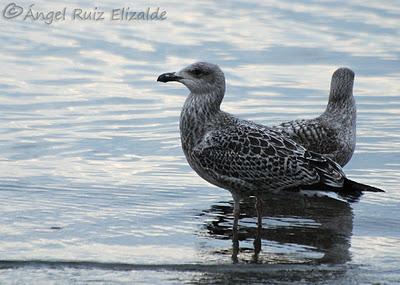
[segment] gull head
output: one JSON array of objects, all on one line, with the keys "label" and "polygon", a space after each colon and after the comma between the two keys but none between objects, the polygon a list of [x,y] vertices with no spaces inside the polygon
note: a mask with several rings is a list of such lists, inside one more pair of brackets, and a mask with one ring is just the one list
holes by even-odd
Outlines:
[{"label": "gull head", "polygon": [[221,69],[216,65],[211,63],[203,62],[197,62],[188,66],[177,72],[173,72],[161,74],[156,81],[165,82],[176,81],[181,83],[185,85],[193,94],[204,94],[213,93],[216,91],[224,93],[225,89],[225,78],[223,73]]},{"label": "gull head", "polygon": [[331,99],[333,100],[337,100],[344,99],[341,97],[347,97],[352,96],[353,87],[355,74],[352,70],[348,68],[343,67],[338,69],[333,73],[331,83]]}]

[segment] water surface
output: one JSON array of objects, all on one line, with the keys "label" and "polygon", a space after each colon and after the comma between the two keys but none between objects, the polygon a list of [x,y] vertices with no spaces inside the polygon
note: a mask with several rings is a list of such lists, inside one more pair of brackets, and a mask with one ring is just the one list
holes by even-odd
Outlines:
[{"label": "water surface", "polygon": [[[172,284],[188,283],[263,282],[284,281],[295,284],[311,282],[352,284],[375,282],[400,283],[400,218],[398,211],[400,204],[400,87],[399,8],[396,1],[333,1],[321,3],[304,1],[237,1],[227,4],[208,1],[197,1],[192,3],[135,1],[131,6],[140,9],[159,6],[167,12],[167,21],[151,22],[66,21],[48,25],[39,22],[1,19],[0,76],[0,282],[41,283],[51,282],[70,283],[74,282]],[[350,67],[356,72],[355,93],[358,109],[358,135],[356,152],[345,170],[350,178],[385,189],[386,194],[365,194],[359,202],[351,205],[324,199],[303,202],[272,200],[264,208],[263,230],[260,234],[262,252],[255,258],[253,242],[257,236],[252,200],[244,202],[239,236],[241,245],[237,264],[232,264],[231,253],[232,198],[228,192],[206,183],[188,167],[180,147],[178,124],[180,110],[188,91],[179,84],[157,84],[156,79],[160,73],[177,70],[198,59],[218,63],[226,74],[228,90],[222,109],[264,124],[273,124],[297,118],[310,118],[322,112],[326,104],[331,74],[340,66]],[[80,7],[92,9],[95,5],[88,1],[51,3],[37,0],[35,8],[45,10]],[[99,7],[106,11],[127,4],[114,1],[107,1]],[[2,9],[8,2],[0,1]]]}]

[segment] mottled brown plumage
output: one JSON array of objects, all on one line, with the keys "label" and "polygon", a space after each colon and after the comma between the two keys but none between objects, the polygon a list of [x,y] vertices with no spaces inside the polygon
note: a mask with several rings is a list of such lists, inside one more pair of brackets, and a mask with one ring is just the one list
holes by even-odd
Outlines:
[{"label": "mottled brown plumage", "polygon": [[353,92],[354,72],[347,68],[339,68],[332,75],[331,86],[328,105],[324,113],[317,118],[306,120],[296,120],[280,124],[274,128],[303,146],[309,150],[321,154],[333,160],[342,166],[346,165],[350,160],[355,149],[356,141],[356,106]]},{"label": "mottled brown plumage", "polygon": [[182,148],[189,164],[202,178],[215,185],[230,190],[234,199],[234,210],[233,239],[234,249],[232,255],[233,261],[238,252],[238,233],[237,229],[240,212],[240,198],[244,195],[255,195],[257,199],[256,206],[258,218],[257,223],[259,230],[262,222],[261,211],[262,204],[260,196],[265,193],[284,193],[290,195],[294,193],[300,193],[306,190],[316,195],[321,192],[333,191],[342,194],[352,194],[364,191],[383,191],[376,188],[354,182],[346,178],[340,166],[333,161],[321,155],[309,151],[300,144],[292,139],[280,129],[263,126],[250,121],[241,120],[219,109],[225,93],[225,76],[218,66],[208,63],[200,62],[191,65],[176,73],[166,73],[159,76],[157,80],[162,82],[175,81],[181,82],[191,91],[184,104],[180,119],[180,128]]},{"label": "mottled brown plumage", "polygon": [[[309,189],[313,190],[341,192],[349,190],[351,184],[337,163],[321,155],[309,151],[297,142],[291,139],[280,130],[260,125],[250,121],[242,120],[220,110],[220,105],[225,93],[225,80],[223,72],[214,64],[200,62],[191,65],[176,73],[170,73],[161,75],[158,80],[163,82],[178,81],[188,87],[191,92],[186,100],[181,113],[180,125],[182,148],[191,167],[203,178],[213,184],[231,191],[234,196],[247,195],[255,195],[265,192],[280,192],[284,190],[294,190]],[[365,190],[378,190],[366,186]]]}]

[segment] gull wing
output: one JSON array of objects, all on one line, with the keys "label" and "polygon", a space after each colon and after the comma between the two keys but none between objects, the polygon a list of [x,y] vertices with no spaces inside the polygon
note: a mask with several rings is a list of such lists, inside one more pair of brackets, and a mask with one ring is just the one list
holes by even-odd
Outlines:
[{"label": "gull wing", "polygon": [[336,141],[337,133],[331,128],[325,125],[323,121],[316,119],[312,119],[310,120],[297,120],[286,122],[274,127],[274,129],[280,131],[300,144],[308,149],[316,151],[316,149],[318,153],[324,153],[329,154],[339,150],[339,147],[337,143],[331,143]]},{"label": "gull wing", "polygon": [[232,189],[244,185],[254,190],[261,190],[278,191],[284,189],[309,189],[333,191],[339,191],[343,185],[345,176],[340,167],[336,163],[317,154],[307,151],[300,145],[276,132],[271,129],[265,128],[261,129],[251,125],[243,125],[239,128],[232,128],[216,130],[207,133],[202,142],[195,147],[190,155],[198,162],[204,170],[216,180],[227,182],[231,181]]}]

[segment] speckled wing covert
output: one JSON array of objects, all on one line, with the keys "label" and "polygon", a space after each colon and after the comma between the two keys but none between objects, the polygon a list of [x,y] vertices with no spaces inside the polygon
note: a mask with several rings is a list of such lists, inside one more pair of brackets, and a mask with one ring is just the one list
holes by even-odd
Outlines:
[{"label": "speckled wing covert", "polygon": [[336,163],[317,154],[308,151],[295,142],[268,128],[257,126],[242,124],[243,125],[211,131],[204,137],[203,141],[194,148],[191,155],[201,166],[204,170],[216,180],[232,188],[239,188],[251,191],[271,191],[305,189],[314,190],[340,191],[344,183],[345,175]]},{"label": "speckled wing covert", "polygon": [[323,121],[318,119],[306,120],[297,120],[286,122],[274,127],[277,130],[286,135],[290,138],[303,146],[307,149],[324,155],[332,159],[336,157],[335,153],[340,149],[337,140],[338,135],[335,130],[326,125]]}]

